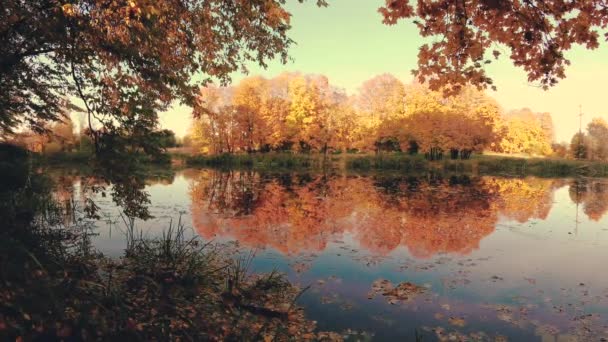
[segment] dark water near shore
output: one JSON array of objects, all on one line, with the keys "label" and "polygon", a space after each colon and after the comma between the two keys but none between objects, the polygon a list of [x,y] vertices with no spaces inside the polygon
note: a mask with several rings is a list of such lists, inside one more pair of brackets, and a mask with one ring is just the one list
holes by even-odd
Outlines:
[{"label": "dark water near shore", "polygon": [[[604,275],[608,258],[608,179],[560,179],[441,176],[410,177],[401,175],[273,174],[240,171],[226,172],[211,170],[187,169],[165,177],[149,178],[145,189],[149,194],[151,219],[145,222],[136,220],[134,225],[149,237],[160,234],[170,221],[179,219],[204,239],[227,243],[230,247],[255,253],[252,272],[265,272],[277,269],[286,273],[292,282],[310,287],[299,300],[309,318],[316,321],[320,329],[343,332],[349,329],[359,332],[359,339],[386,340],[414,340],[418,334],[425,341],[440,338],[463,340],[536,340],[541,341],[598,340],[608,336],[608,277]],[[100,217],[95,223],[94,247],[109,255],[120,256],[125,246],[125,236],[129,221],[110,197],[97,193],[93,195]],[[55,197],[65,204],[79,208],[96,180],[57,169],[50,174],[56,183]]]}]

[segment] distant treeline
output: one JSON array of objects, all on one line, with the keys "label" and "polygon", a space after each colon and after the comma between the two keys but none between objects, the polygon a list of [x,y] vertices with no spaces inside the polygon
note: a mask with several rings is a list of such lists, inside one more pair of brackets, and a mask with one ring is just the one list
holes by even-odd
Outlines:
[{"label": "distant treeline", "polygon": [[[28,130],[6,136],[3,142],[34,152],[48,160],[72,162],[84,162],[95,154],[95,144],[90,130],[83,125],[84,119],[79,120],[81,126],[77,129],[69,114],[64,113],[59,121],[49,123],[43,126],[40,131]],[[176,137],[173,131],[166,129],[158,129],[145,136],[146,143],[134,144],[135,135],[103,134],[97,143],[105,145],[104,153],[114,150],[122,150],[129,153],[128,157],[132,158],[137,156],[141,159],[157,161],[162,160],[168,160],[167,156],[161,153],[167,149],[180,146],[181,142]],[[147,152],[142,150],[148,148]]]},{"label": "distant treeline", "polygon": [[349,96],[342,90],[331,85],[325,76],[285,73],[274,78],[250,77],[231,87],[209,86],[201,90],[198,103],[194,110],[194,117],[189,140],[201,154],[252,152],[287,151],[307,152],[356,151],[364,152],[395,151],[425,154],[428,159],[440,159],[446,157],[468,159],[472,153],[487,150],[512,154],[521,153],[537,155],[552,155],[553,123],[550,113],[535,113],[528,109],[504,113],[493,98],[472,87],[465,88],[457,95],[445,98],[442,93],[429,90],[426,86],[417,83],[406,85],[390,74],[381,75],[366,81],[355,95]]}]

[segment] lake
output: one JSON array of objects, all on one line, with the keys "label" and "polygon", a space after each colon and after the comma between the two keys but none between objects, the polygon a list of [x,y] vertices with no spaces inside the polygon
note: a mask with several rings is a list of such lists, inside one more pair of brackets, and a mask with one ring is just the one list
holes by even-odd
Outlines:
[{"label": "lake", "polygon": [[206,169],[186,169],[148,178],[142,186],[148,195],[150,219],[130,222],[109,194],[111,186],[99,191],[99,180],[70,170],[56,169],[50,173],[56,184],[55,197],[68,206],[83,209],[85,198],[92,196],[100,219],[94,220],[94,246],[109,256],[120,256],[126,244],[125,232],[133,227],[146,236],[157,236],[172,222],[179,220],[204,240],[218,242],[245,255],[254,253],[251,272],[282,271],[294,283],[309,288],[298,300],[309,319],[316,321],[319,329],[337,331],[361,340],[520,340],[541,341],[597,340],[608,337],[608,278],[603,274],[608,256],[608,179],[560,179],[425,175],[313,173],[261,173],[250,171],[221,171]]}]

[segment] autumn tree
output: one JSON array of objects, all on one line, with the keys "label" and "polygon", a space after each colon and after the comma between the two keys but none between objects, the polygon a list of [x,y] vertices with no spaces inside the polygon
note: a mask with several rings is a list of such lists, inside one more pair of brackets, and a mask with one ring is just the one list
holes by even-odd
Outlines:
[{"label": "autumn tree", "polygon": [[321,107],[321,97],[317,85],[311,84],[304,76],[300,75],[291,79],[288,86],[289,92],[290,104],[289,113],[286,118],[287,133],[286,140],[295,144],[296,150],[309,149],[310,134],[313,122],[316,116],[320,115]]},{"label": "autumn tree", "polygon": [[168,129],[165,129],[154,132],[154,137],[159,140],[159,145],[163,148],[167,148],[176,147],[178,144],[176,136],[174,132]]},{"label": "autumn tree", "polygon": [[449,151],[450,147],[455,144],[452,133],[456,127],[452,125],[459,124],[460,118],[446,108],[442,111],[438,110],[430,111],[418,111],[410,115],[407,122],[407,131],[411,134],[409,140],[415,141],[421,152],[430,160],[437,160],[443,157],[444,152]]},{"label": "autumn tree", "polygon": [[551,114],[547,112],[539,113],[540,112],[535,112],[529,108],[520,108],[522,109],[513,110],[506,113],[505,116],[508,118],[518,118],[531,123],[535,125],[540,127],[545,137],[545,139],[552,143],[555,135],[553,122]]},{"label": "autumn tree", "polygon": [[346,107],[347,97],[342,91],[331,86],[326,77],[317,75],[284,74],[272,79],[257,77],[246,78],[231,87],[222,87],[208,86],[202,89],[197,101],[201,104],[194,108],[194,137],[200,141],[207,140],[206,145],[215,144],[216,147],[207,150],[212,153],[230,153],[242,151],[250,152],[267,152],[271,150],[282,150],[291,149],[303,151],[313,150],[320,151],[327,151],[337,143],[337,139],[345,134],[344,129],[348,129],[348,122],[352,120],[345,115],[351,112]]},{"label": "autumn tree", "polygon": [[[285,1],[261,0],[235,2],[231,0],[192,1],[178,0],[131,0],[127,1],[81,0],[60,1],[48,0],[6,0],[0,8],[0,82],[0,131],[9,132],[19,125],[25,124],[38,131],[43,130],[45,122],[59,119],[58,113],[64,98],[75,97],[84,104],[87,114],[90,133],[98,150],[111,143],[127,140],[130,144],[145,144],[147,134],[156,129],[158,121],[157,114],[176,100],[195,106],[196,87],[194,80],[215,78],[223,82],[228,81],[230,73],[241,69],[250,61],[264,66],[268,60],[278,57],[284,62],[287,58],[287,50],[292,42],[287,36],[290,15],[283,7]],[[151,150],[153,146],[147,145],[143,150]],[[324,0],[318,0],[319,5],[325,5]]]},{"label": "autumn tree", "polygon": [[555,143],[551,146],[553,153],[553,155],[562,158],[567,158],[569,155],[569,147],[567,143],[566,142],[562,142],[560,143]]},{"label": "autumn tree", "polygon": [[375,77],[364,82],[360,88],[358,93],[356,102],[361,128],[364,132],[364,137],[367,141],[363,143],[368,147],[373,146],[375,151],[384,150],[394,150],[399,148],[399,144],[395,125],[397,121],[404,118],[405,114],[405,87],[403,83],[394,76],[390,74],[383,74]]},{"label": "autumn tree", "polygon": [[308,131],[313,121],[313,117],[317,108],[319,97],[317,92],[310,92],[309,83],[303,75],[297,75],[289,80],[288,89],[289,101],[290,105],[288,114],[286,118],[286,122],[287,130],[286,139],[293,144],[295,150],[299,150],[307,147],[300,145],[305,143]]},{"label": "autumn tree", "polygon": [[346,107],[348,104],[346,95],[343,90],[333,87],[329,84],[329,80],[325,76],[315,75],[310,78],[311,85],[310,91],[318,94],[317,103],[317,107],[313,115],[313,121],[308,133],[309,137],[309,145],[314,149],[322,152],[326,154],[337,145],[343,143],[342,139],[347,139],[345,129],[348,129],[351,120],[346,116],[351,113]]},{"label": "autumn tree", "polygon": [[586,159],[588,155],[587,138],[584,133],[580,132],[574,135],[571,141],[570,146],[570,150],[573,158],[578,159]]},{"label": "autumn tree", "polygon": [[49,142],[45,149],[47,151],[59,152],[60,151],[65,152],[70,150],[75,147],[77,138],[74,130],[75,126],[69,116],[66,116],[62,121],[56,122],[49,126]]},{"label": "autumn tree", "polygon": [[550,113],[546,112],[542,112],[544,113],[538,113],[536,114],[537,120],[538,120],[546,138],[547,139],[548,139],[552,144],[555,139],[555,130],[552,117]]},{"label": "autumn tree", "polygon": [[236,113],[232,103],[232,88],[223,88],[212,85],[208,85],[200,90],[200,94],[197,99],[200,104],[194,107],[193,116],[193,123],[191,131],[191,138],[193,143],[200,152],[216,154],[217,153],[231,153],[235,151],[237,138],[239,134],[236,130],[237,125],[236,120]]},{"label": "autumn tree", "polygon": [[608,125],[604,119],[600,118],[593,118],[591,122],[587,125],[587,137],[588,153],[588,157],[593,160],[605,160],[608,156]]},{"label": "autumn tree", "polygon": [[267,145],[266,137],[269,133],[265,122],[262,117],[262,107],[263,90],[266,80],[260,77],[253,77],[242,80],[234,89],[234,93],[232,101],[235,110],[236,118],[236,131],[239,136],[239,146],[249,153],[262,147]]},{"label": "autumn tree", "polygon": [[537,155],[547,155],[551,154],[551,148],[553,132],[553,126],[551,117],[549,113],[535,113],[531,110],[527,108],[512,111],[504,115],[497,141],[493,150],[500,152],[514,154],[521,153]]},{"label": "autumn tree", "polygon": [[267,142],[273,150],[290,150],[292,142],[288,140],[287,116],[289,115],[290,104],[288,84],[290,79],[296,75],[288,73],[284,73],[267,81],[266,86],[263,92],[261,112],[261,116],[268,130],[266,137]]},{"label": "autumn tree", "polygon": [[438,159],[449,152],[452,158],[469,158],[472,152],[480,152],[487,148],[495,141],[500,121],[500,113],[497,103],[482,92],[472,88],[465,88],[460,94],[444,98],[441,94],[418,84],[413,84],[408,91],[406,99],[407,115],[401,126],[402,133],[400,139],[402,144],[414,141],[420,150],[426,154],[430,159]]},{"label": "autumn tree", "polygon": [[494,88],[494,82],[486,73],[485,66],[501,56],[501,50],[506,50],[513,64],[524,69],[530,82],[539,82],[544,89],[552,86],[565,77],[565,69],[570,63],[564,53],[579,44],[590,50],[598,47],[600,36],[608,22],[608,8],[604,0],[574,1],[553,0],[537,1],[494,0],[462,1],[440,0],[434,1],[386,0],[386,6],[378,10],[383,15],[385,24],[392,25],[401,20],[412,20],[418,28],[421,36],[431,38],[431,42],[422,46],[418,55],[418,69],[414,72],[422,82],[427,81],[433,90],[443,90],[448,93],[458,91],[466,84],[484,88]]},{"label": "autumn tree", "polygon": [[501,120],[499,107],[495,100],[473,87],[465,87],[460,93],[447,99],[450,110],[457,114],[458,119],[454,121],[453,131],[454,143],[450,148],[452,158],[459,156],[464,159],[468,159],[472,152],[480,152],[489,147],[496,141]]},{"label": "autumn tree", "polygon": [[359,142],[363,140],[364,136],[360,126],[356,111],[353,106],[352,102],[352,98],[344,98],[342,93],[341,95],[341,100],[334,103],[334,105],[331,109],[332,121],[331,133],[329,143],[330,146],[339,151],[352,151],[358,148]]}]

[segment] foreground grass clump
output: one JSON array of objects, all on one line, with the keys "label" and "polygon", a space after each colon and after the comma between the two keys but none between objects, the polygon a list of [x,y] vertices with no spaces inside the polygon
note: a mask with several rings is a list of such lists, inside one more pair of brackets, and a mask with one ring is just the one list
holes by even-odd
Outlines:
[{"label": "foreground grass clump", "polygon": [[201,166],[221,168],[243,168],[266,169],[302,169],[321,168],[330,159],[325,159],[323,155],[319,154],[303,154],[281,153],[259,153],[257,154],[226,154],[206,156],[202,155],[188,156],[185,161],[187,166]]},{"label": "foreground grass clump", "polygon": [[[224,256],[216,246],[201,243],[198,239],[185,239],[183,226],[169,228],[162,238],[154,239],[135,238],[129,241],[129,246],[124,256],[117,260],[106,258],[82,244],[82,236],[66,231],[55,237],[54,230],[37,231],[29,238],[46,239],[47,248],[27,250],[21,243],[23,253],[13,254],[21,260],[20,271],[3,264],[1,275],[5,283],[0,292],[0,338],[4,340],[69,339],[135,340],[139,341],[198,340],[285,340],[317,339],[340,340],[339,335],[331,333],[317,333],[313,322],[306,320],[303,312],[294,304],[302,291],[291,285],[282,275],[275,272],[263,275],[249,273],[251,256],[244,258]],[[56,242],[71,240],[71,252],[61,251]]]}]

